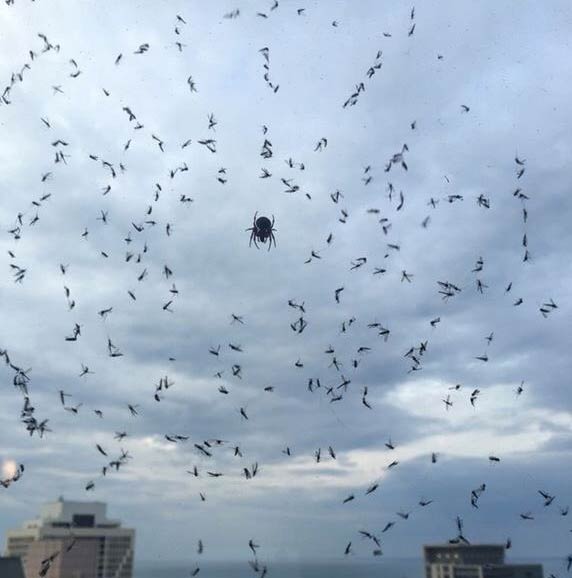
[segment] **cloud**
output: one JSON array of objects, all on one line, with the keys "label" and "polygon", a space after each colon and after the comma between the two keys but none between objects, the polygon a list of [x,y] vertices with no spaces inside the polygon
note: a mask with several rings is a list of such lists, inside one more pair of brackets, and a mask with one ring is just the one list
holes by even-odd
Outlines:
[{"label": "cloud", "polygon": [[[24,2],[0,8],[2,28],[0,78],[7,83],[35,51],[37,57],[10,90],[11,105],[0,105],[2,182],[0,261],[3,313],[1,346],[18,366],[30,368],[30,403],[51,428],[44,438],[30,437],[19,419],[23,401],[6,366],[0,400],[2,464],[25,463],[25,475],[0,496],[2,532],[37,514],[40,504],[61,495],[109,501],[111,514],[138,528],[138,547],[145,557],[188,558],[188,529],[219,546],[212,559],[244,558],[244,535],[262,536],[269,556],[342,559],[344,547],[365,525],[376,531],[390,519],[398,524],[382,536],[387,556],[417,555],[423,542],[450,539],[456,514],[465,516],[474,541],[514,539],[516,553],[563,554],[567,533],[556,509],[543,509],[537,489],[551,487],[561,508],[570,498],[566,484],[570,434],[568,329],[570,276],[564,265],[570,243],[568,61],[562,58],[569,7],[560,1],[549,7],[443,4],[416,3],[416,34],[408,37],[410,7],[338,1],[306,8],[304,17],[285,1],[264,20],[242,6],[240,19],[225,20],[222,5],[176,2],[160,12],[150,0],[115,5]],[[269,252],[248,247],[248,229],[256,212],[276,217],[277,248]],[[381,64],[352,108],[341,105],[364,77],[379,51]],[[134,457],[117,471],[101,472],[108,461],[95,450],[98,442],[114,459],[124,448]],[[478,512],[469,505],[470,490],[487,480],[488,488]],[[281,87],[275,94],[264,82],[263,46],[269,46],[270,75]],[[290,329],[302,312],[287,305],[289,300],[304,304],[307,327],[301,335]],[[407,143],[407,169],[385,163]],[[437,281],[450,281],[462,291],[443,300]],[[224,439],[207,457],[193,445]],[[39,31],[62,48],[43,53]],[[559,305],[545,319],[538,309],[551,298]],[[519,511],[535,511],[534,525],[522,526]],[[173,385],[154,400],[155,389],[165,375]],[[427,345],[416,368],[407,351]],[[13,283],[13,265],[27,269],[23,283]],[[260,474],[246,481],[242,470],[257,462]],[[525,159],[525,174],[518,180],[514,156]],[[272,158],[261,157],[264,138],[272,142]],[[82,332],[76,342],[65,341],[77,322]],[[187,442],[169,443],[164,435],[190,436]],[[395,516],[411,509],[415,526]],[[215,138],[216,154],[197,142]],[[108,340],[124,355],[110,358]],[[301,188],[289,195],[282,178]],[[480,194],[490,200],[489,210],[476,203]],[[161,537],[151,529],[173,522]],[[368,262],[352,271],[352,262],[363,256]],[[316,143],[325,136],[327,148],[314,152]],[[146,54],[133,54],[142,43],[150,44]],[[93,495],[83,490],[90,479],[96,484]],[[523,201],[512,194],[519,187],[529,198]],[[525,234],[531,258],[523,263]],[[5,231],[20,226],[19,241]],[[373,323],[391,330],[386,340]],[[82,73],[72,79],[73,57]],[[480,390],[474,408],[469,400],[474,389]],[[400,190],[404,196],[403,210],[396,211]],[[232,321],[232,313],[244,316],[244,325]],[[55,164],[56,150],[70,156]],[[129,107],[138,119],[131,122],[123,107]],[[94,373],[80,378],[82,363]],[[371,411],[361,402],[366,387]],[[189,91],[190,74],[199,92]],[[357,557],[372,554],[360,545]],[[421,496],[435,503],[419,507]],[[219,123],[208,129],[210,113]],[[472,270],[482,256],[483,271]],[[263,166],[273,177],[260,179]],[[364,495],[375,481],[380,489]]]}]

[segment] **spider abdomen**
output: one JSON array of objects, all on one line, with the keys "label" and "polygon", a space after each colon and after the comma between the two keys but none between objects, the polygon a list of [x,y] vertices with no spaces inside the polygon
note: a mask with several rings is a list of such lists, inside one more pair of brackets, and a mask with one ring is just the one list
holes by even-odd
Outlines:
[{"label": "spider abdomen", "polygon": [[266,217],[263,216],[256,219],[256,226],[259,231],[270,231],[272,227],[271,221]]}]

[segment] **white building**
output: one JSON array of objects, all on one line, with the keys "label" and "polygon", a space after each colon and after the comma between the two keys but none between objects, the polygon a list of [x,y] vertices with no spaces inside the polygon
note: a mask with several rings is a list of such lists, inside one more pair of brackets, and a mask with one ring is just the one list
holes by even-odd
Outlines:
[{"label": "white building", "polygon": [[536,564],[505,564],[505,547],[501,545],[482,545],[448,544],[446,545],[434,545],[424,546],[424,551],[426,578],[543,578],[543,572],[542,565]]},{"label": "white building", "polygon": [[120,520],[107,519],[106,514],[106,504],[99,502],[82,502],[66,501],[62,497],[57,501],[44,506],[38,519],[25,523],[23,528],[7,531],[6,556],[17,556],[21,558],[27,578],[36,578],[49,559],[50,570],[45,574],[46,578],[132,578],[135,530],[121,527]]}]

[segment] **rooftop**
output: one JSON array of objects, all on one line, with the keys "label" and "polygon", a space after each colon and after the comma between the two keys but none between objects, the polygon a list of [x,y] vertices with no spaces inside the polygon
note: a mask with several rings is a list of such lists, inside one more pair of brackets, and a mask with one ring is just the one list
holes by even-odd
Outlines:
[{"label": "rooftop", "polygon": [[60,497],[57,501],[45,504],[41,509],[40,517],[25,523],[25,528],[39,528],[48,526],[63,527],[69,526],[80,527],[119,527],[121,524],[119,520],[107,518],[107,504],[95,501],[70,501]]}]

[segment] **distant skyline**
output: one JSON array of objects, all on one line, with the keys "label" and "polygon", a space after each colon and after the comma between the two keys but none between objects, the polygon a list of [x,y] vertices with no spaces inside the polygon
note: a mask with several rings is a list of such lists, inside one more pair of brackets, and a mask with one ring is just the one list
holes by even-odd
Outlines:
[{"label": "distant skyline", "polygon": [[[131,0],[119,3],[14,0],[0,5],[0,94],[20,70],[0,110],[0,294],[2,302],[1,350],[29,373],[30,403],[52,431],[30,437],[20,418],[24,398],[12,384],[14,372],[0,360],[0,479],[10,478],[19,463],[26,467],[19,480],[0,490],[0,535],[34,517],[42,504],[63,495],[66,499],[103,501],[126,526],[137,528],[136,560],[201,562],[250,558],[249,539],[257,541],[260,560],[372,560],[373,543],[359,535],[361,529],[377,534],[385,557],[419,557],[423,544],[445,542],[457,535],[457,515],[470,542],[512,543],[509,557],[566,557],[570,552],[572,464],[569,349],[571,220],[570,177],[572,7],[568,2],[474,3],[416,1],[412,4],[341,0],[324,2],[259,0],[251,3],[172,1]],[[277,247],[248,247],[254,213],[275,218]],[[437,281],[452,283],[462,291],[444,300]],[[209,458],[194,445],[213,440]],[[58,49],[43,52],[41,33]],[[307,325],[301,334],[291,328],[302,316]],[[543,316],[540,308],[552,299],[557,306]],[[354,105],[342,106],[365,83]],[[128,451],[118,471],[109,464]],[[216,139],[216,154],[200,142]],[[486,486],[471,506],[471,491]],[[273,156],[262,154],[268,139]],[[171,442],[164,435],[190,438]]]}]

